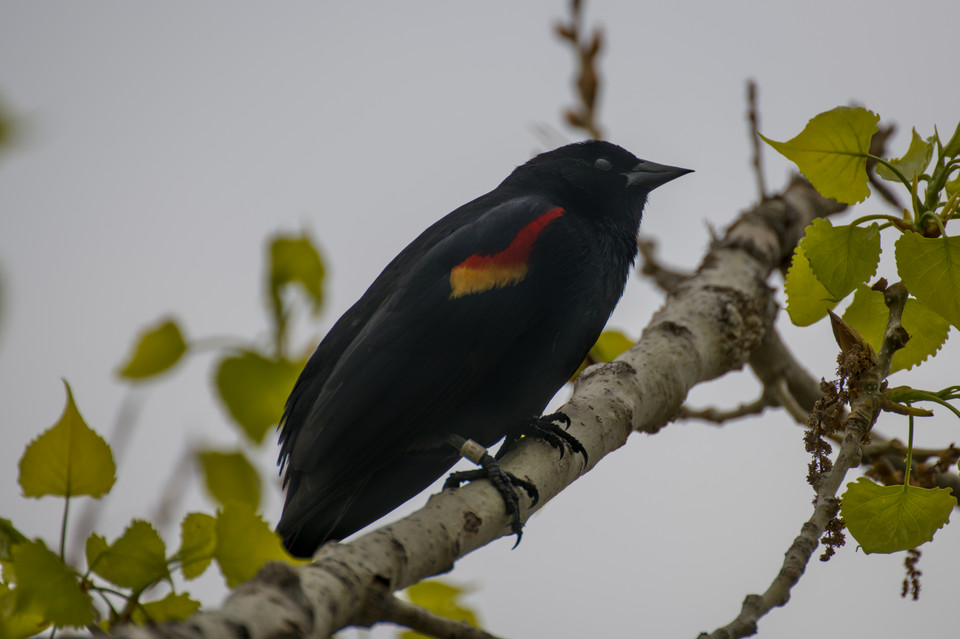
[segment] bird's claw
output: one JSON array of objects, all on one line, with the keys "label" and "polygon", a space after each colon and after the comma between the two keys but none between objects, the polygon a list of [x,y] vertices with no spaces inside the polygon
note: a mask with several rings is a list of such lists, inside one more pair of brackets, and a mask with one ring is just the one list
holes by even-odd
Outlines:
[{"label": "bird's claw", "polygon": [[568,446],[572,452],[583,455],[585,466],[588,462],[588,454],[584,446],[573,436],[565,430],[571,425],[570,417],[560,411],[550,414],[529,420],[509,434],[506,440],[497,453],[497,459],[501,458],[513,443],[520,440],[524,436],[534,437],[544,441],[559,451],[562,459]]},{"label": "bird's claw", "polygon": [[531,508],[539,502],[539,492],[532,482],[518,477],[502,469],[497,461],[490,454],[484,454],[477,463],[482,467],[472,470],[455,472],[450,474],[444,485],[444,489],[457,488],[464,482],[480,479],[489,479],[497,490],[504,502],[506,514],[510,517],[511,531],[518,536],[514,548],[521,542],[523,524],[520,514],[520,501],[515,486],[522,488],[531,500]]}]

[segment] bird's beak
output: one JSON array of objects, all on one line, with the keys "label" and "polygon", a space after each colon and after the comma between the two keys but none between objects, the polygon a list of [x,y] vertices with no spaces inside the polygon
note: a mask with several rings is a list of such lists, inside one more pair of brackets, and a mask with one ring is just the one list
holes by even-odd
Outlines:
[{"label": "bird's beak", "polygon": [[624,174],[627,179],[627,187],[643,187],[648,190],[652,190],[674,179],[691,172],[692,170],[645,161],[641,161],[640,163]]}]

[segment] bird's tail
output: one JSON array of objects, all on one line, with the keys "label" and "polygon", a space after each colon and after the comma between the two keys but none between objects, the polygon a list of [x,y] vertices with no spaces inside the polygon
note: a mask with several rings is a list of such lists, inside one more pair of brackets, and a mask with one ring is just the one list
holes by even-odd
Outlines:
[{"label": "bird's tail", "polygon": [[322,479],[319,472],[313,474],[294,472],[287,488],[287,498],[277,531],[283,536],[285,546],[291,554],[300,557],[311,557],[319,546],[326,541],[342,539],[382,517],[425,489],[457,462],[459,456],[449,445],[439,448],[409,453],[361,479],[352,478],[347,485],[343,476],[331,479],[327,472]]}]

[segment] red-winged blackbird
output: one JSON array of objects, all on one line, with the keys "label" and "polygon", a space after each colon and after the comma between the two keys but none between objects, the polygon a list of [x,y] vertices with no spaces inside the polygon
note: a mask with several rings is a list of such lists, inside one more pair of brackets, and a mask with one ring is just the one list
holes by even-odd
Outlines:
[{"label": "red-winged blackbird", "polygon": [[360,299],[337,322],[311,357],[287,401],[280,438],[286,500],[278,530],[293,555],[309,556],[327,539],[343,539],[422,491],[458,461],[458,451],[448,443],[451,436],[471,439],[487,447],[539,416],[552,396],[574,373],[598,337],[623,292],[628,272],[637,254],[636,235],[649,191],[690,171],[640,160],[626,150],[607,142],[586,141],[541,154],[516,169],[496,189],[460,207],[428,228],[390,263]]}]

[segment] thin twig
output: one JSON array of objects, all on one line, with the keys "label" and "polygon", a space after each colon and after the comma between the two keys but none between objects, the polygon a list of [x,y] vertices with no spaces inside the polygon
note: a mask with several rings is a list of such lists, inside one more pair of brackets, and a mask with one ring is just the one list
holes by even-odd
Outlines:
[{"label": "thin twig", "polygon": [[710,407],[703,409],[693,409],[682,405],[677,419],[697,419],[719,425],[748,416],[762,414],[767,408],[782,407],[796,420],[805,423],[810,413],[806,413],[789,391],[786,380],[782,378],[774,381],[769,385],[765,385],[764,390],[760,397],[749,403],[743,403],[732,409],[721,409],[714,407]]},{"label": "thin twig", "polygon": [[[893,189],[889,187],[885,181],[878,177],[875,171],[875,160],[867,159],[867,170],[869,182],[877,194],[899,212],[904,209]],[[871,139],[870,154],[877,157],[883,157],[887,156],[886,143],[896,131],[896,126],[892,124],[887,126],[881,126]]]},{"label": "thin twig", "polygon": [[779,378],[771,385],[765,387],[765,392],[770,394],[773,401],[780,406],[796,421],[802,421],[808,419],[809,415],[809,411],[806,412],[790,391],[789,386],[789,381],[785,378]]},{"label": "thin twig", "polygon": [[792,417],[802,426],[806,426],[809,415],[822,395],[819,382],[800,363],[784,342],[778,330],[773,326],[768,330],[760,347],[751,353],[749,366],[764,387],[777,386],[780,379],[792,401],[779,396],[782,405],[793,404],[797,409],[789,411]]},{"label": "thin twig", "polygon": [[748,118],[750,129],[750,136],[753,153],[752,162],[757,183],[759,201],[764,201],[767,197],[767,192],[765,184],[765,177],[762,162],[762,153],[761,140],[759,134],[759,118],[757,94],[757,86],[755,80],[749,79],[747,83]]},{"label": "thin twig", "polygon": [[598,100],[600,89],[600,81],[596,61],[603,45],[603,33],[599,27],[594,28],[590,36],[584,33],[582,4],[581,0],[572,0],[570,4],[571,14],[569,23],[558,22],[555,28],[555,33],[573,48],[577,62],[575,86],[577,91],[578,104],[567,109],[563,115],[570,126],[583,130],[593,139],[604,139],[598,116]]},{"label": "thin twig", "polygon": [[744,417],[763,413],[765,409],[776,405],[766,393],[765,393],[753,402],[741,404],[735,408],[725,410],[714,407],[710,407],[703,409],[693,409],[682,405],[677,419],[697,419],[718,425]]},{"label": "thin twig", "polygon": [[370,625],[383,622],[404,626],[425,635],[447,639],[499,639],[497,636],[475,627],[466,622],[441,617],[422,607],[400,599],[385,590],[380,590],[369,594],[367,602],[367,611],[370,616]]},{"label": "thin twig", "polygon": [[638,240],[638,246],[641,263],[638,269],[639,274],[651,278],[660,290],[669,294],[681,283],[689,279],[694,274],[680,271],[666,266],[656,257],[656,242],[648,237],[640,236]]},{"label": "thin twig", "polygon": [[[872,435],[872,443],[864,446],[864,457],[875,457],[873,458],[892,456],[901,457],[905,456],[907,449],[906,445],[896,439],[888,440],[885,437],[879,440]],[[912,452],[913,460],[917,462],[921,462],[932,457],[939,457],[950,449],[944,449],[924,448],[914,447]]]},{"label": "thin twig", "polygon": [[186,494],[186,488],[195,476],[193,471],[198,447],[193,443],[188,443],[184,449],[166,482],[153,512],[152,519],[156,528],[161,531],[165,530],[174,520],[179,505],[183,500]]}]

